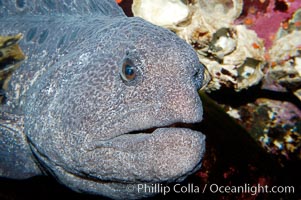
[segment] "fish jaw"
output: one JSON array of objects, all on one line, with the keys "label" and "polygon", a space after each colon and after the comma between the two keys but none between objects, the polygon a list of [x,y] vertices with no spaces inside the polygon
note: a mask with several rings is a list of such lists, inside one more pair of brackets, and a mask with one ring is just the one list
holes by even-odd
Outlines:
[{"label": "fish jaw", "polygon": [[[194,171],[195,169],[200,167],[201,159],[204,153],[205,147],[205,136],[200,132],[185,128],[172,128],[157,128],[151,133],[125,134],[106,141],[97,142],[93,149],[88,150],[86,160],[82,163],[86,163],[84,169],[89,171],[90,176],[94,176],[103,179],[118,181],[124,181],[133,182],[138,181],[155,182],[160,181],[175,180]],[[110,169],[106,169],[106,165],[110,165]],[[104,174],[101,173],[103,170]]]},{"label": "fish jaw", "polygon": [[[85,152],[86,156],[79,161],[84,164],[81,169],[77,169],[78,174],[74,174],[74,170],[69,172],[62,168],[56,170],[57,175],[60,177],[60,181],[69,186],[76,191],[82,191],[90,193],[100,193],[106,196],[114,197],[114,199],[121,199],[125,196],[130,199],[146,197],[155,195],[146,191],[140,191],[138,188],[142,185],[151,185],[158,183],[166,183],[185,180],[184,179],[189,175],[198,170],[201,166],[201,161],[205,151],[205,136],[200,132],[185,128],[157,128],[151,133],[124,134],[109,140],[97,142],[93,149],[90,149]],[[78,179],[75,184],[73,182]]]}]

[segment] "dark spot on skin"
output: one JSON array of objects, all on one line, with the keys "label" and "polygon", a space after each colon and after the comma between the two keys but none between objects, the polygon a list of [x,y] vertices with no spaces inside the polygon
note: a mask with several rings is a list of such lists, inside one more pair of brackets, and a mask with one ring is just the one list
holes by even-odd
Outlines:
[{"label": "dark spot on skin", "polygon": [[16,4],[17,8],[21,8],[21,9],[25,7],[26,3],[26,1],[24,0],[16,0]]},{"label": "dark spot on skin", "polygon": [[289,74],[289,78],[295,78],[297,76],[294,74]]},{"label": "dark spot on skin", "polygon": [[48,35],[48,30],[46,29],[47,30],[43,30],[43,32],[42,32],[38,41],[39,44],[42,44],[46,39]]},{"label": "dark spot on skin", "polygon": [[78,34],[79,30],[78,28],[77,30],[75,30],[71,33],[70,37],[70,41],[71,41],[75,40]]},{"label": "dark spot on skin", "polygon": [[55,9],[55,1],[51,0],[44,0],[44,5],[49,9]]},{"label": "dark spot on skin", "polygon": [[59,41],[57,45],[57,48],[59,48],[64,44],[66,39],[66,35],[64,35]]},{"label": "dark spot on skin", "polygon": [[95,2],[91,1],[90,2],[89,9],[92,11],[97,11],[99,8],[97,4]]},{"label": "dark spot on skin", "polygon": [[227,70],[223,68],[222,67],[221,73],[223,74],[231,77],[231,73]]},{"label": "dark spot on skin", "polygon": [[285,1],[281,0],[276,0],[275,3],[275,5],[274,10],[277,11],[277,10],[281,12],[286,12],[288,10],[288,6]]},{"label": "dark spot on skin", "polygon": [[221,75],[220,72],[217,72],[216,75],[219,76]]},{"label": "dark spot on skin", "polygon": [[0,59],[3,55],[2,51],[1,50],[0,53]]},{"label": "dark spot on skin", "polygon": [[65,4],[70,5],[71,4],[73,0],[64,0]]},{"label": "dark spot on skin", "polygon": [[37,30],[37,27],[33,27],[35,28],[31,28],[27,33],[26,37],[26,41],[28,42],[32,40],[36,34]]}]

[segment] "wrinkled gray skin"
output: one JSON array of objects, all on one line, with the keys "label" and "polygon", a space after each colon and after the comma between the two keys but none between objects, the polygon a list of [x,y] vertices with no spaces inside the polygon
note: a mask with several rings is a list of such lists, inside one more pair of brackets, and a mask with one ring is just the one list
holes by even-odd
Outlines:
[{"label": "wrinkled gray skin", "polygon": [[[28,58],[16,72],[10,82],[7,94],[8,103],[1,105],[0,146],[0,176],[17,179],[22,179],[37,175],[51,174],[62,183],[76,191],[102,195],[116,199],[144,198],[153,194],[137,191],[137,183],[156,183],[180,181],[199,168],[204,150],[204,136],[199,132],[179,127],[169,127],[175,123],[194,123],[202,121],[202,106],[197,91],[200,87],[203,77],[203,69],[193,49],[174,34],[169,31],[150,24],[139,18],[127,18],[113,0],[58,0],[0,1],[0,35],[23,33],[24,37],[19,44]],[[131,61],[137,75],[133,81],[122,80],[121,69],[125,60]],[[149,128],[156,128],[146,133],[142,133]]]}]

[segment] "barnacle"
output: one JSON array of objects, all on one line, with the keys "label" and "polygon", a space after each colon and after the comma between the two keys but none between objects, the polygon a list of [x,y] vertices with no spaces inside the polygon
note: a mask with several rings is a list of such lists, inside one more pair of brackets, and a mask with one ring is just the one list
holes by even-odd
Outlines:
[{"label": "barnacle", "polygon": [[286,90],[293,91],[296,96],[301,100],[301,40],[300,42],[301,35],[301,31],[294,31],[280,38],[274,42],[274,44],[269,52],[271,65],[268,73],[266,79],[274,83],[274,84],[278,84]]},{"label": "barnacle", "polygon": [[[301,20],[301,8],[295,12],[292,18],[287,22],[288,24],[287,28],[282,26],[278,31],[277,35],[273,44],[269,51],[269,59],[270,67],[265,77],[264,82],[264,88],[277,90],[278,91],[292,91],[301,101],[301,39],[301,30],[298,24]],[[275,84],[279,88],[275,89]]]},{"label": "barnacle", "polygon": [[143,18],[151,22],[160,26],[169,26],[176,25],[186,20],[189,14],[189,10],[187,6],[181,1],[169,0],[135,0],[137,1],[133,1],[132,9],[135,16],[138,16]]}]

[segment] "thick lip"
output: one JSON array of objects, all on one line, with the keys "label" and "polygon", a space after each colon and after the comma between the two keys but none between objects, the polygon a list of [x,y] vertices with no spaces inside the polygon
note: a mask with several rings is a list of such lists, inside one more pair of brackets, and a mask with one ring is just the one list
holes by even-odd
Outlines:
[{"label": "thick lip", "polygon": [[[205,136],[197,129],[198,122],[194,123],[186,123],[178,122],[160,126],[154,126],[150,128],[130,131],[107,140],[95,140],[89,143],[85,143],[81,151],[85,157],[73,167],[65,166],[61,166],[63,171],[84,180],[97,184],[120,184],[120,186],[130,184],[136,184],[154,182],[170,182],[182,180],[190,174],[196,171],[200,166],[204,151]],[[102,163],[109,164],[114,166],[114,174],[104,172],[100,164]],[[93,155],[97,155],[92,163],[90,161]],[[134,161],[133,168],[129,161]]]},{"label": "thick lip", "polygon": [[[138,167],[137,171],[132,171],[133,174],[146,169],[151,169],[157,172],[157,176],[150,173],[145,177],[145,181],[142,177],[138,176],[138,178],[135,176],[127,180],[120,174],[113,178],[109,176],[102,177],[96,174],[90,174],[89,179],[97,181],[107,182],[122,183],[122,184],[129,183],[134,184],[148,182],[151,176],[156,181],[159,176],[162,180],[159,181],[161,182],[172,180],[172,181],[179,180],[191,173],[201,165],[199,165],[203,152],[203,144],[205,136],[198,130],[196,130],[196,123],[189,124],[183,123],[173,123],[166,126],[154,127],[146,129],[128,132],[105,141],[94,141],[87,153],[104,148],[112,149],[117,152],[126,152],[125,155],[130,154],[134,156],[145,155],[151,159],[145,159],[145,162],[139,163],[144,166],[151,166],[151,168]],[[151,161],[155,163],[163,157],[165,157],[162,166],[172,165],[175,170],[176,174],[167,175],[163,168],[162,172],[160,167],[153,166],[152,166]],[[167,162],[168,158],[164,153],[170,150],[174,153],[175,157],[180,157],[184,154],[180,152],[186,152],[192,147],[192,153],[185,154],[184,158],[188,158],[189,162],[179,161],[182,159],[171,159]],[[153,160],[151,155],[161,156],[161,158]],[[151,152],[150,154],[147,153],[148,149],[148,145],[154,146],[154,148],[150,148]],[[122,160],[121,163],[115,161],[122,167]],[[133,170],[130,168],[126,170]],[[85,175],[86,173],[81,175]]]}]

